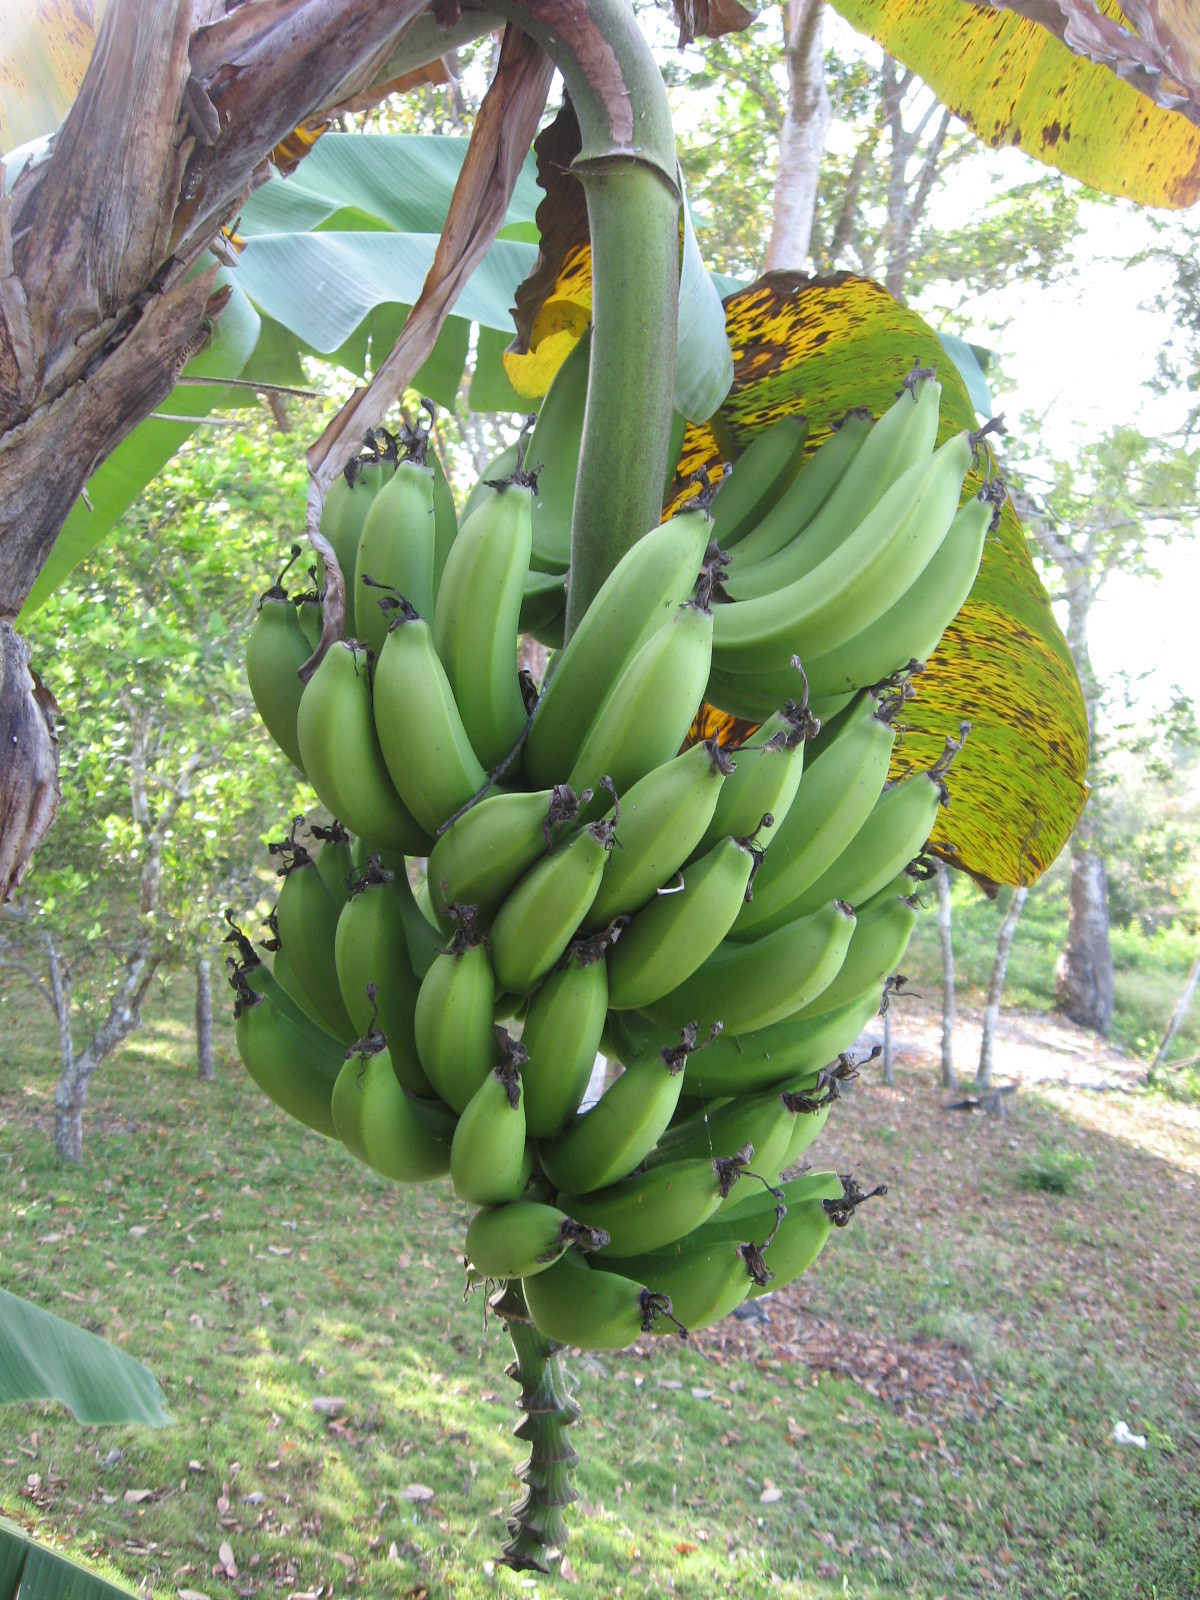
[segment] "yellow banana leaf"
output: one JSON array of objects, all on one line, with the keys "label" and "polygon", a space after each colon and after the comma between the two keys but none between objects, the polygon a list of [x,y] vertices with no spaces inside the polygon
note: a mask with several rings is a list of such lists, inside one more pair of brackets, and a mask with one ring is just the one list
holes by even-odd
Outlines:
[{"label": "yellow banana leaf", "polygon": [[76,96],[94,47],[96,34],[108,0],[0,0],[0,153],[55,131]]},{"label": "yellow banana leaf", "polygon": [[[932,843],[937,852],[987,885],[1031,883],[1052,863],[1071,832],[1086,796],[1087,726],[1082,694],[1067,646],[1032,562],[1015,508],[1006,501],[997,533],[989,538],[973,592],[915,684],[916,696],[903,710],[904,728],[893,757],[891,778],[932,765],[965,719],[972,732],[947,777],[952,804],[941,812]],[[943,391],[939,440],[977,423],[966,389],[931,328],[874,282],[844,274],[824,280],[774,273],[725,300],[727,329],[734,350],[735,378],[730,395],[710,423],[688,428],[668,510],[683,493],[691,473],[739,454],[756,434],[788,412],[808,417],[810,452],[829,436],[830,425],[858,405],[881,414],[914,364],[937,365]],[[704,710],[702,736],[732,736],[709,707]]]},{"label": "yellow banana leaf", "polygon": [[[1137,69],[1137,58],[1159,53],[1141,42],[1128,16],[1110,0],[1076,8],[1060,3],[1046,13],[1080,11],[1090,37],[1120,39],[1120,30],[1128,30],[1128,52],[1113,44],[1110,64],[1078,56],[1049,30],[1011,10],[960,0],[832,0],[839,12],[932,86],[941,100],[991,146],[1012,145],[1097,189],[1150,205],[1183,209],[1200,198],[1200,127],[1180,111],[1166,108],[1135,86],[1196,106],[1195,82],[1172,84]],[[1181,33],[1189,27],[1185,7],[1162,7],[1159,26],[1172,19]],[[1176,61],[1191,57],[1186,40],[1177,40]]]}]

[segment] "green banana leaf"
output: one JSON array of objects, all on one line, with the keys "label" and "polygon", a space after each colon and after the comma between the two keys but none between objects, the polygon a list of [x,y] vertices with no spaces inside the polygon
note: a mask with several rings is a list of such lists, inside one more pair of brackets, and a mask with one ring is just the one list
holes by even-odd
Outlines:
[{"label": "green banana leaf", "polygon": [[[19,615],[25,619],[63,584],[78,564],[96,549],[148,483],[195,431],[196,422],[163,420],[167,417],[204,418],[225,401],[231,391],[217,380],[211,384],[179,385],[160,405],[157,412],[134,428],[88,480],[87,495],[91,507],[81,498],[74,504]],[[188,377],[221,379],[240,376],[260,333],[260,318],[238,285],[231,282],[231,298],[216,323],[213,339],[183,370]],[[229,282],[229,275],[223,270],[217,282]]]},{"label": "green banana leaf", "polygon": [[[1069,651],[1032,561],[1012,499],[1006,501],[997,533],[989,538],[973,592],[915,684],[916,698],[904,709],[904,730],[893,757],[891,778],[932,765],[965,719],[972,730],[947,779],[952,804],[941,812],[932,841],[937,852],[987,885],[1032,883],[1053,861],[1068,837],[1086,797],[1087,725],[1082,694]],[[755,435],[786,413],[804,414],[809,421],[808,450],[815,449],[849,408],[866,405],[877,415],[887,408],[912,364],[938,362],[943,389],[939,438],[977,426],[972,398],[934,330],[875,283],[846,274],[820,280],[775,273],[728,298],[724,306],[736,363],[733,389],[711,425],[688,428],[672,496],[681,494],[692,473],[741,452]]]},{"label": "green banana leaf", "polygon": [[0,1517],[0,1600],[131,1600],[134,1591],[119,1587],[65,1556],[35,1541],[18,1526]]},{"label": "green banana leaf", "polygon": [[0,1289],[0,1405],[53,1399],[64,1403],[78,1421],[87,1424],[138,1422],[155,1428],[171,1424],[158,1383],[148,1369],[115,1346],[6,1291]]},{"label": "green banana leaf", "polygon": [[[290,178],[270,181],[252,195],[237,224],[241,286],[262,314],[295,336],[298,348],[339,361],[359,372],[355,340],[367,319],[385,312],[397,327],[421,291],[468,141],[454,137],[327,134]],[[499,238],[467,284],[446,326],[447,345],[465,352],[473,324],[478,341],[471,399],[474,409],[528,410],[530,397],[542,395],[566,348],[541,380],[513,383],[513,362],[498,363],[504,345],[481,334],[504,335],[505,346],[516,331],[510,307],[537,260],[537,208],[540,197],[532,155],[521,171]],[[690,218],[685,212],[675,405],[687,416],[709,416],[727,390],[732,373],[718,294],[704,268]],[[441,380],[452,396],[452,363],[444,355]],[[581,327],[590,318],[590,273]],[[247,367],[247,376],[261,376],[256,354]],[[276,358],[282,345],[273,335],[270,349]]]},{"label": "green banana leaf", "polygon": [[[1126,196],[1144,205],[1185,208],[1200,198],[1200,127],[1181,112],[1157,104],[1108,67],[1075,54],[1048,30],[1008,9],[956,0],[831,0],[840,13],[928,83],[944,103],[990,146],[1014,146],[1105,193]],[[1112,0],[1097,0],[1100,15],[1128,29],[1130,20]]]}]

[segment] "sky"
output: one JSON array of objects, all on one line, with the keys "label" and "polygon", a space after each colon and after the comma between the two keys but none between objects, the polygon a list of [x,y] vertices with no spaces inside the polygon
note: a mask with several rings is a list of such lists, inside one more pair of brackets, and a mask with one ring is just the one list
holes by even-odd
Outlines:
[{"label": "sky", "polygon": [[[988,302],[992,318],[1009,318],[1004,335],[1003,365],[1006,381],[994,393],[995,404],[1011,421],[1027,411],[1042,414],[1056,453],[1065,455],[1122,422],[1134,422],[1148,433],[1177,429],[1187,410],[1186,396],[1154,397],[1144,385],[1154,372],[1157,353],[1173,339],[1170,317],[1149,308],[1156,292],[1167,286],[1166,270],[1154,261],[1130,268],[1121,260],[1152,239],[1150,230],[1134,206],[1088,205],[1088,225],[1075,253],[1082,267],[1077,279],[1049,288],[1020,286]],[[1091,614],[1090,631],[1093,661],[1102,682],[1122,672],[1140,681],[1134,697],[1145,711],[1167,703],[1176,684],[1200,704],[1200,644],[1197,640],[1196,609],[1200,596],[1200,532],[1179,536],[1161,556],[1161,580],[1114,576]],[[959,331],[986,344],[995,339],[986,327],[966,325]]]}]

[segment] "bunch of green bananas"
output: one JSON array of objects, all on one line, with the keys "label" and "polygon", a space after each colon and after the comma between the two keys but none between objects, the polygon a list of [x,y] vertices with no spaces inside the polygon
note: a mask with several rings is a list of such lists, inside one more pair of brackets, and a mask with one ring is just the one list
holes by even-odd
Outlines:
[{"label": "bunch of green bananas", "polygon": [[[373,445],[328,498],[323,526],[347,581],[350,638],[329,648],[305,686],[296,673],[310,652],[300,608],[279,582],[264,594],[247,656],[251,690],[268,729],[339,823],[276,844],[282,880],[265,961],[235,929],[236,1042],[251,1076],[280,1105],[397,1183],[450,1175],[457,1196],[478,1209],[466,1233],[466,1258],[478,1279],[520,1279],[532,1321],[550,1339],[594,1349],[620,1348],[645,1333],[705,1327],[749,1297],[798,1277],[864,1197],[852,1180],[827,1172],[782,1182],[819,1132],[856,1060],[847,1052],[883,1000],[914,925],[916,880],[955,744],[932,770],[886,782],[909,667],[928,654],[969,590],[993,514],[994,491],[959,504],[975,441],[964,433],[935,449],[939,389],[933,374],[916,372],[878,423],[856,414],[806,459],[803,427],[781,422],[746,452],[714,504],[704,491],[632,545],[536,688],[518,675],[518,636],[560,637],[581,389],[573,357],[549,394],[529,444],[495,463],[465,504],[460,526],[424,434],[407,433],[403,452]],[[762,724],[736,747],[688,737],[705,699]],[[584,1101],[599,1052],[624,1069],[588,1109]]]}]

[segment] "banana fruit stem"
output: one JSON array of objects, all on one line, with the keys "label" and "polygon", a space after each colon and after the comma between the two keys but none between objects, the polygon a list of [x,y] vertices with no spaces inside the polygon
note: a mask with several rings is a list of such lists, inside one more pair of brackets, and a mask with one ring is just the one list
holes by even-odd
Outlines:
[{"label": "banana fruit stem", "polygon": [[678,197],[649,164],[617,162],[584,166],[579,172],[587,196],[593,257],[593,338],[583,447],[578,469],[572,524],[571,559],[565,634],[568,640],[608,575],[628,549],[660,520],[674,395],[679,281]]},{"label": "banana fruit stem", "polygon": [[530,1445],[530,1458],[517,1474],[525,1486],[525,1495],[511,1510],[508,1525],[510,1538],[503,1548],[501,1562],[517,1570],[550,1571],[549,1562],[560,1553],[568,1535],[564,1509],[578,1498],[573,1475],[579,1458],[565,1431],[579,1419],[582,1410],[569,1392],[567,1375],[559,1355],[562,1347],[544,1336],[532,1325],[519,1281],[509,1281],[491,1301],[491,1308],[505,1319],[516,1357],[506,1373],[522,1386],[517,1404],[523,1415],[514,1433]]}]

